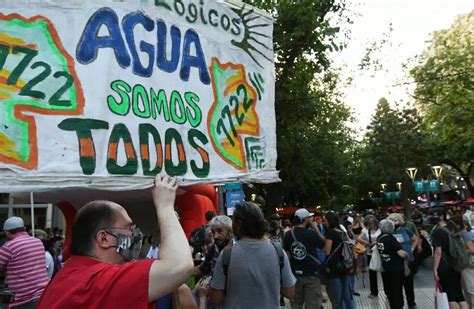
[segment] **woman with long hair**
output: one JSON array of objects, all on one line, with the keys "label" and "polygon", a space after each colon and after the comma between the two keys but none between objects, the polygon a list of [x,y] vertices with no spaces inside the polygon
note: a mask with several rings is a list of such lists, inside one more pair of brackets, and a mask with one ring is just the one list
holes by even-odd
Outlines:
[{"label": "woman with long hair", "polygon": [[[381,232],[379,228],[379,222],[375,216],[371,215],[367,215],[365,218],[365,228],[363,228],[357,240],[363,244],[367,247],[367,256],[368,260],[367,264],[370,264],[371,259],[372,255],[372,250],[377,244],[377,239]],[[378,296],[377,276],[377,272],[369,269],[370,292],[369,298],[374,298]]]},{"label": "woman with long hair", "polygon": [[326,264],[329,269],[329,273],[327,275],[327,282],[326,286],[333,308],[343,309],[344,308],[352,308],[352,295],[348,277],[346,275],[343,271],[341,265],[343,259],[342,254],[344,232],[340,229],[339,218],[334,212],[327,212],[323,218],[323,224],[326,230],[325,237],[326,241],[324,249],[326,256]]},{"label": "woman with long hair", "polygon": [[361,220],[361,216],[360,214],[356,214],[353,221],[351,225],[353,234],[354,234],[356,238],[360,235],[364,227]]}]

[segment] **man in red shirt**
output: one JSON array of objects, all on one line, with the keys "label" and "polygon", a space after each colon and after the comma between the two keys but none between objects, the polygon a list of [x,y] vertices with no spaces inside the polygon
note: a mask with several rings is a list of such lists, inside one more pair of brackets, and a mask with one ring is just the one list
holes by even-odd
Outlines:
[{"label": "man in red shirt", "polygon": [[174,178],[157,175],[152,194],[161,234],[160,260],[149,259],[136,261],[141,245],[142,237],[123,207],[115,203],[107,201],[96,201],[88,203],[79,210],[74,223],[70,251],[72,255],[65,265],[57,274],[45,291],[38,306],[39,309],[69,308],[99,308],[103,309],[134,308],[154,308],[154,301],[160,297],[175,290],[188,279],[192,271],[193,263],[187,240],[174,211],[174,203],[177,185]]},{"label": "man in red shirt", "polygon": [[8,308],[33,308],[43,292],[49,280],[46,270],[45,253],[41,240],[28,235],[25,230],[23,219],[19,217],[11,217],[4,222],[3,228],[6,233],[8,240],[0,249],[0,270],[6,270],[6,277],[8,284],[9,290],[15,294],[14,300]]}]

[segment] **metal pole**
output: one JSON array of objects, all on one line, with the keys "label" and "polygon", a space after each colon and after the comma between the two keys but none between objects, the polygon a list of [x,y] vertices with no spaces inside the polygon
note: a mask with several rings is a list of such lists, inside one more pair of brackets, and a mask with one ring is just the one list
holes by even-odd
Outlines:
[{"label": "metal pole", "polygon": [[431,206],[430,191],[430,184],[431,180],[427,180],[427,184],[428,184],[426,189],[427,195],[428,210]]},{"label": "metal pole", "polygon": [[34,201],[33,192],[30,192],[30,196],[31,214],[31,227],[32,227],[31,231],[33,238],[35,235],[35,228],[34,211]]}]

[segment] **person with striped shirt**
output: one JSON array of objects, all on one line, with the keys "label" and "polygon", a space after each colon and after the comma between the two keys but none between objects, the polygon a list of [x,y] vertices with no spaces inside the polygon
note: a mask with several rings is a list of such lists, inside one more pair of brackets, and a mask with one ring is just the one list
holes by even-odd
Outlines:
[{"label": "person with striped shirt", "polygon": [[42,294],[49,281],[45,265],[45,259],[44,248],[41,240],[27,234],[22,218],[12,216],[4,222],[3,229],[6,233],[8,240],[0,249],[0,271],[6,271],[6,278],[8,285],[10,291],[14,293],[14,299],[8,308],[23,309],[34,308]]}]

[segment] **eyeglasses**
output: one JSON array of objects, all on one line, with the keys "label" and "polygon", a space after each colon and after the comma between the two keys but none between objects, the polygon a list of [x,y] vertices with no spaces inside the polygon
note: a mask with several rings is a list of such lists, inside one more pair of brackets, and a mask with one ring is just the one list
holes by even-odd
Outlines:
[{"label": "eyeglasses", "polygon": [[127,227],[112,227],[106,228],[111,230],[115,229],[124,230],[129,230],[132,234],[136,228],[136,225],[134,224]]}]

